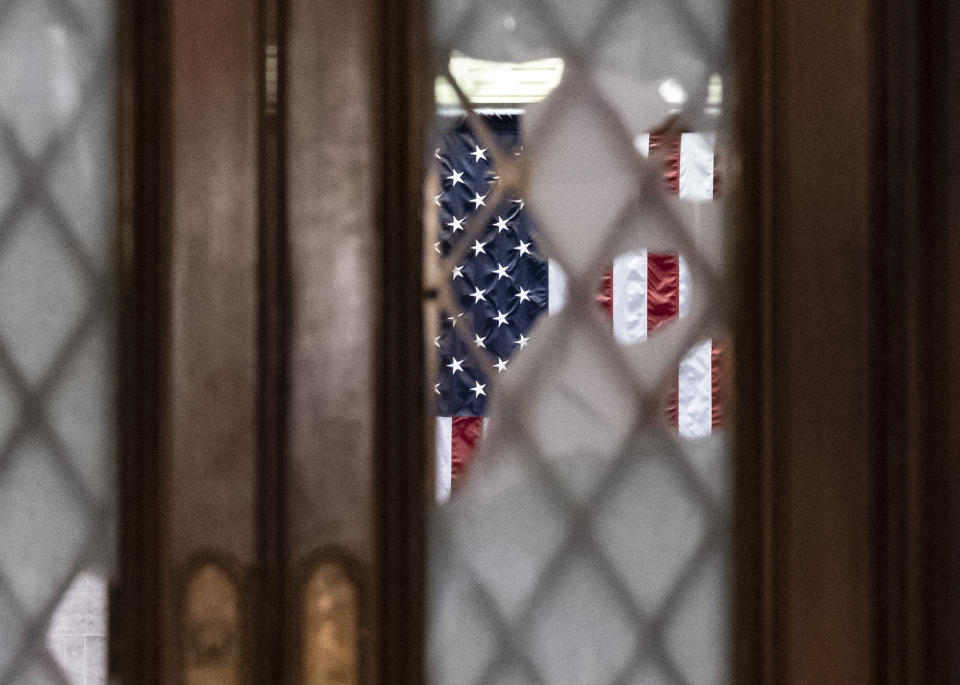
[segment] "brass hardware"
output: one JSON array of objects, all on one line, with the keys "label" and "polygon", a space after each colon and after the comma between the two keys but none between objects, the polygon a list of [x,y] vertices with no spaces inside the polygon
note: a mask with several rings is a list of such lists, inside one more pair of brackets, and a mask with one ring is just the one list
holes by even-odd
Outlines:
[{"label": "brass hardware", "polygon": [[241,668],[239,591],[235,583],[223,569],[212,563],[206,563],[195,570],[187,583],[184,611],[185,665],[185,681],[187,685],[239,685]]},{"label": "brass hardware", "polygon": [[341,564],[333,561],[323,561],[314,568],[305,586],[303,626],[304,633],[303,668],[303,685],[359,685],[358,624],[358,607],[356,586],[344,570]]}]

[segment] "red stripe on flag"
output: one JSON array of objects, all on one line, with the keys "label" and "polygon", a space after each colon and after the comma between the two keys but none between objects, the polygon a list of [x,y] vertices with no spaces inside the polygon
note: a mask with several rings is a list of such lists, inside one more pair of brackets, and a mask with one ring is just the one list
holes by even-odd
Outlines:
[{"label": "red stripe on flag", "polygon": [[596,296],[596,299],[607,313],[612,321],[613,312],[612,308],[613,304],[613,270],[611,266],[604,274],[602,278],[600,290]]},{"label": "red stripe on flag", "polygon": [[714,430],[724,425],[725,419],[724,411],[726,402],[726,394],[727,380],[725,376],[728,372],[728,358],[726,344],[714,341],[713,346],[711,360],[712,425]]},{"label": "red stripe on flag", "polygon": [[667,132],[669,133],[651,133],[649,139],[649,154],[651,158],[655,157],[661,160],[665,167],[664,178],[670,191],[675,194],[679,194],[679,178],[681,143],[681,133]]},{"label": "red stripe on flag", "polygon": [[464,475],[473,457],[481,439],[483,430],[483,417],[465,416],[453,416],[452,422],[451,477],[454,484]]},{"label": "red stripe on flag", "polygon": [[723,188],[718,159],[718,155],[714,154],[713,175],[713,186],[712,190],[714,199],[717,199],[721,195]]},{"label": "red stripe on flag", "polygon": [[[652,332],[679,314],[679,256],[674,254],[648,254],[647,309],[647,318],[648,332]],[[678,379],[675,375],[667,407],[667,418],[671,425],[677,427],[679,412]]]},{"label": "red stripe on flag", "polygon": [[675,254],[648,254],[647,311],[647,321],[648,333],[653,331],[677,315],[679,311],[679,257]]}]

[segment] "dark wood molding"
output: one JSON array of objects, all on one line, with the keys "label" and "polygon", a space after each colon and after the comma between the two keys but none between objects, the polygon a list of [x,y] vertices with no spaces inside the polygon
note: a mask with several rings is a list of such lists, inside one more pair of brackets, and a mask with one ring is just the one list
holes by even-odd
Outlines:
[{"label": "dark wood molding", "polygon": [[380,114],[381,136],[379,214],[381,266],[379,288],[381,296],[378,366],[377,438],[377,487],[379,556],[378,625],[380,643],[379,674],[384,685],[418,685],[424,682],[425,534],[425,460],[427,452],[423,395],[416,391],[424,387],[424,353],[422,311],[422,198],[424,135],[430,84],[426,59],[425,1],[384,0],[380,5]]},{"label": "dark wood molding", "polygon": [[876,539],[878,554],[878,683],[912,685],[950,683],[960,681],[960,655],[954,646],[960,641],[960,555],[956,552],[960,533],[960,400],[960,288],[956,274],[960,264],[960,240],[956,237],[960,210],[960,138],[955,121],[960,102],[957,65],[960,54],[960,11],[954,3],[887,0],[878,4],[878,33],[884,37],[876,55],[880,85],[876,105],[884,124],[876,143],[874,289],[876,296],[874,335],[877,343],[873,389],[878,488]]},{"label": "dark wood molding", "polygon": [[287,384],[290,316],[290,281],[287,254],[284,135],[285,100],[283,79],[285,4],[282,0],[267,0],[259,4],[257,52],[259,129],[258,134],[259,229],[258,242],[258,297],[257,478],[257,600],[255,605],[257,657],[254,666],[256,682],[288,682],[285,676],[295,655],[288,654],[287,643],[294,634],[296,618],[288,613],[295,600],[288,596],[286,580],[288,573],[286,505]]},{"label": "dark wood molding", "polygon": [[728,229],[730,254],[734,255],[736,294],[733,325],[735,339],[734,432],[734,513],[731,532],[734,563],[733,607],[733,681],[739,683],[779,683],[778,646],[780,642],[775,595],[778,485],[774,460],[774,369],[773,346],[776,312],[773,294],[775,205],[773,189],[774,131],[774,32],[772,3],[755,0],[736,0],[732,3],[730,43],[736,91],[732,105],[732,141],[737,159]]},{"label": "dark wood molding", "polygon": [[875,669],[877,682],[887,685],[917,685],[927,682],[921,674],[919,617],[915,594],[918,588],[915,564],[908,560],[916,555],[918,513],[916,495],[919,405],[917,368],[911,369],[908,359],[916,353],[920,330],[918,251],[922,243],[918,230],[918,154],[916,132],[919,108],[914,96],[920,72],[916,3],[890,0],[879,3],[874,19],[878,40],[875,49],[876,81],[874,111],[879,123],[874,132],[874,164],[871,257],[873,304],[871,366],[872,433],[875,476],[874,571],[876,605],[875,638],[877,647]]},{"label": "dark wood molding", "polygon": [[736,313],[735,566],[735,683],[869,683],[875,679],[875,548],[871,533],[875,519],[875,479],[870,397],[873,299],[870,254],[874,130],[880,121],[873,97],[873,51],[880,38],[871,32],[872,1],[857,0],[841,3],[781,3],[770,0],[740,0],[733,3],[734,101],[735,146],[739,153],[739,192],[733,212],[733,250],[739,297]]},{"label": "dark wood molding", "polygon": [[918,388],[920,418],[916,427],[918,448],[914,479],[908,481],[919,518],[913,528],[916,557],[907,557],[915,571],[915,587],[908,596],[917,605],[919,633],[913,644],[919,652],[914,660],[924,668],[917,681],[936,685],[960,682],[960,546],[960,332],[960,146],[960,128],[956,124],[960,103],[960,7],[948,0],[918,3],[920,32],[918,39],[922,79],[917,87],[918,118],[912,131],[919,154],[918,221],[915,227],[903,226],[904,232],[915,228],[922,239],[921,251],[912,268],[919,280],[919,340],[907,370],[919,369]]},{"label": "dark wood molding", "polygon": [[162,485],[160,478],[161,431],[163,416],[162,386],[166,316],[167,251],[164,238],[170,214],[164,190],[168,188],[169,156],[166,141],[168,74],[165,1],[160,0],[120,0],[117,24],[118,57],[117,164],[119,184],[117,273],[120,302],[118,348],[118,461],[119,523],[117,572],[110,605],[110,669],[122,682],[149,685],[160,682],[160,501]]}]

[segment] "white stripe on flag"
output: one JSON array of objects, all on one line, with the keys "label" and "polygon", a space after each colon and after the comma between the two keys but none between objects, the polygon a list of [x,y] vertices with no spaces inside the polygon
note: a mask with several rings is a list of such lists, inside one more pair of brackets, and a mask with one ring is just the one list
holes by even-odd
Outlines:
[{"label": "white stripe on flag", "polygon": [[634,145],[643,157],[649,157],[649,144],[650,134],[648,133],[638,134],[634,139]]},{"label": "white stripe on flag", "polygon": [[697,201],[708,201],[713,199],[714,173],[714,134],[684,133],[681,138],[679,169],[679,198]]},{"label": "white stripe on flag", "polygon": [[688,264],[682,255],[678,255],[678,317],[683,318],[689,313],[690,303],[691,276]]},{"label": "white stripe on flag", "polygon": [[[702,437],[710,434],[712,429],[712,341],[707,341],[695,347],[681,362],[678,374],[678,430],[681,435],[687,437]],[[691,277],[689,266],[681,254],[678,259],[679,278],[678,289],[678,316],[682,318],[688,315],[690,307]]]},{"label": "white stripe on flag", "polygon": [[681,361],[678,380],[678,428],[680,435],[687,437],[700,437],[709,435],[712,430],[712,342],[708,340],[698,345]]},{"label": "white stripe on flag", "polygon": [[452,485],[452,417],[436,417],[436,433],[435,437],[436,447],[436,499],[438,503],[445,503],[450,497]]},{"label": "white stripe on flag", "polygon": [[551,259],[548,262],[548,314],[555,314],[563,309],[565,302],[567,285],[565,273],[561,266]]},{"label": "white stripe on flag", "polygon": [[647,335],[647,277],[648,271],[647,252],[644,250],[639,252],[627,253],[616,258],[613,265],[612,300],[612,313],[614,336],[622,344],[632,344],[644,340]]}]

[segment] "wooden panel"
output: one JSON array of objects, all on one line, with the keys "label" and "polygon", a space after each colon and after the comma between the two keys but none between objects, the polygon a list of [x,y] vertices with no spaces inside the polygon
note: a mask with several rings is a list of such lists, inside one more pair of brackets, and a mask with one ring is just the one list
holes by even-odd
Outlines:
[{"label": "wooden panel", "polygon": [[810,683],[867,684],[875,678],[873,533],[874,473],[870,394],[871,318],[871,148],[877,116],[873,103],[871,62],[875,46],[868,1],[782,3],[760,0],[734,2],[738,18],[734,43],[740,71],[737,120],[743,168],[743,199],[738,214],[738,276],[744,279],[738,318],[738,511],[737,681],[796,684]]},{"label": "wooden panel", "polygon": [[378,132],[375,125],[375,19],[373,2],[328,2],[291,2],[288,30],[287,185],[292,295],[292,322],[289,431],[290,543],[294,558],[313,551],[318,544],[340,544],[371,561],[372,449],[375,426],[374,341],[376,330],[378,274],[376,229]]},{"label": "wooden panel", "polygon": [[[256,3],[250,0],[203,3],[176,0],[170,4],[169,50],[171,75],[168,128],[170,144],[169,302],[164,448],[167,456],[160,486],[165,496],[162,509],[167,605],[165,648],[173,644],[172,572],[200,549],[215,550],[245,565],[254,563],[255,537],[257,254],[257,120]],[[166,682],[178,682],[173,655],[166,649]]]},{"label": "wooden panel", "polygon": [[[286,497],[289,544],[289,568],[299,567],[321,547],[336,546],[358,562],[363,587],[372,588],[377,545],[374,450],[376,401],[375,366],[380,279],[378,258],[379,148],[377,85],[379,79],[377,5],[371,0],[354,2],[295,0],[289,3],[287,24],[286,137],[287,216],[290,252],[291,316]],[[364,600],[359,603],[363,611],[370,612],[376,603]],[[372,658],[374,644],[360,646]],[[368,626],[373,620],[369,612],[360,619]],[[379,682],[371,670],[369,682]]]},{"label": "wooden panel", "polygon": [[775,324],[774,357],[774,452],[781,481],[779,574],[782,641],[781,682],[864,684],[872,682],[871,449],[869,430],[869,255],[871,104],[869,62],[871,55],[869,2],[855,0],[840,3],[820,1],[777,5],[776,25],[774,154],[773,158],[776,246],[774,269]]}]

